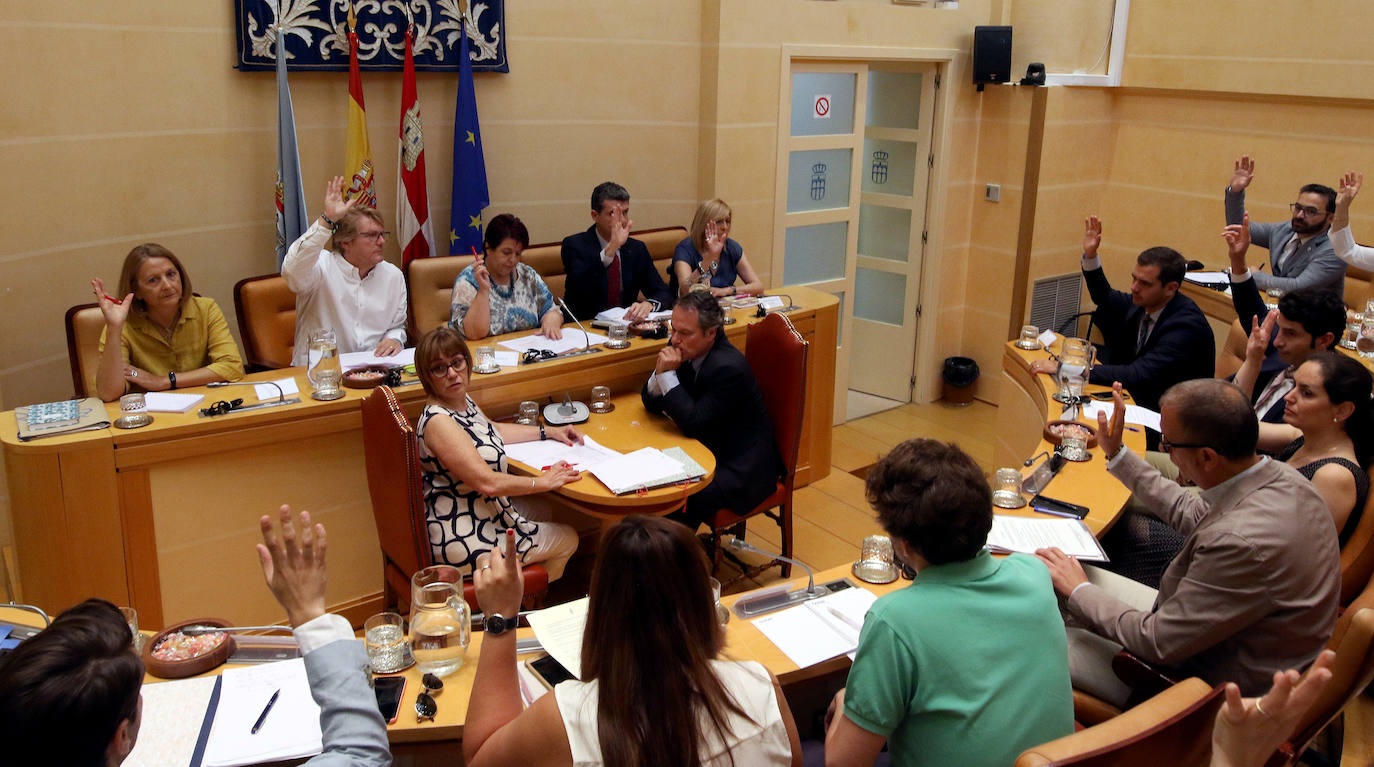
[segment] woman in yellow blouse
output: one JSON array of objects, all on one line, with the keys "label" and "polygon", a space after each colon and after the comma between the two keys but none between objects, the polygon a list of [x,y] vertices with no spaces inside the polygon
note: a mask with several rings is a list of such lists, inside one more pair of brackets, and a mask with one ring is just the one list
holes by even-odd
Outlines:
[{"label": "woman in yellow blouse", "polygon": [[[159,244],[149,243],[135,247],[124,259],[118,290],[128,292],[121,300],[108,296],[101,278],[90,281],[106,323],[100,341],[101,358],[96,379],[97,394],[103,401],[113,401],[132,387],[144,391],[162,391],[203,385],[210,382],[238,380],[244,373],[241,357],[222,312],[212,299],[193,295],[189,278],[177,256]],[[119,334],[119,344],[106,343],[110,334]]]}]

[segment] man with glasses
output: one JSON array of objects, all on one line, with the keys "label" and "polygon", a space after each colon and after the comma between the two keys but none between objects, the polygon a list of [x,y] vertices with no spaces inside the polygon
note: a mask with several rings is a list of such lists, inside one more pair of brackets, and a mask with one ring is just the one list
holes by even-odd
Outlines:
[{"label": "man with glasses", "polygon": [[1336,617],[1340,587],[1339,552],[1335,527],[1321,495],[1292,466],[1255,454],[1259,423],[1246,397],[1234,384],[1216,379],[1197,379],[1173,386],[1161,399],[1161,445],[1184,478],[1202,489],[1201,495],[1190,494],[1121,444],[1126,409],[1119,384],[1115,386],[1113,416],[1099,415],[1098,437],[1110,472],[1162,520],[1186,536],[1182,549],[1166,569],[1157,591],[1093,567],[1090,574],[1074,559],[1056,548],[1038,550],[1063,601],[1068,633],[1070,674],[1075,686],[1120,706],[1132,691],[1112,672],[1112,658],[1122,647],[1149,663],[1168,667],[1180,677],[1197,675],[1211,684],[1234,681],[1247,697],[1265,693],[1276,670],[1307,667],[1329,639]]},{"label": "man with glasses", "polygon": [[[1249,223],[1251,241],[1270,250],[1271,275],[1251,269],[1256,287],[1263,291],[1272,290],[1289,291],[1310,287],[1327,288],[1343,298],[1344,278],[1346,265],[1335,253],[1327,233],[1335,210],[1336,191],[1322,184],[1307,184],[1301,188],[1297,200],[1289,206],[1293,217],[1288,221],[1269,223]],[[1247,155],[1242,155],[1235,163],[1233,175],[1225,192],[1225,212],[1227,225],[1241,224],[1245,215],[1245,190],[1254,178],[1254,161]]]},{"label": "man with glasses", "polygon": [[[309,335],[314,330],[333,329],[339,353],[370,352],[378,356],[391,356],[400,352],[406,339],[407,295],[405,281],[400,269],[382,258],[387,234],[380,212],[363,206],[361,199],[343,200],[344,178],[336,176],[326,187],[324,212],[289,248],[280,271],[297,298],[296,331],[292,365],[304,365],[308,363]],[[331,239],[334,251],[324,249]]]}]

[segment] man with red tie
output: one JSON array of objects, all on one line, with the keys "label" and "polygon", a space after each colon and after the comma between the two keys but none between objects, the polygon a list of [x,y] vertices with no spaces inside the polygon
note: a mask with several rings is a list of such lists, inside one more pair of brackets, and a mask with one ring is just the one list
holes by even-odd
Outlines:
[{"label": "man with red tie", "polygon": [[566,276],[565,301],[578,320],[587,320],[610,307],[627,307],[625,319],[630,322],[642,320],[652,311],[668,307],[672,303],[667,285],[654,267],[651,255],[642,241],[629,237],[632,222],[629,218],[629,192],[615,182],[606,181],[594,188],[591,199],[591,214],[594,224],[583,232],[566,237],[562,243],[561,256]]}]

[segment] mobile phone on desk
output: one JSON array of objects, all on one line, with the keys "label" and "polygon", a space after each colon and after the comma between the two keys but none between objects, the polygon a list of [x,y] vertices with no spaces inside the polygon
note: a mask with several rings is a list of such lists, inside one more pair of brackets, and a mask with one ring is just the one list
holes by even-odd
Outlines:
[{"label": "mobile phone on desk", "polygon": [[374,691],[378,707],[384,719],[389,725],[396,722],[400,705],[406,685],[406,677],[402,675],[392,675],[390,676],[379,676],[374,679]]},{"label": "mobile phone on desk", "polygon": [[1029,505],[1033,511],[1050,515],[1078,519],[1083,519],[1090,511],[1088,507],[1037,494],[1031,500]]},{"label": "mobile phone on desk", "polygon": [[539,657],[525,661],[527,667],[546,688],[551,690],[559,683],[575,678],[565,667],[550,655],[544,654]]}]

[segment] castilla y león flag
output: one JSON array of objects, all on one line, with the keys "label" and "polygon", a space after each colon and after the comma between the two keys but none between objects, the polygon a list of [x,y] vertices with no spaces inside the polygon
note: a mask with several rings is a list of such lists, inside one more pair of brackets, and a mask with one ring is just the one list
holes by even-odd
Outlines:
[{"label": "castilla y le\u00f3n flag", "polygon": [[423,138],[415,75],[411,33],[408,29],[405,38],[405,51],[403,75],[398,157],[397,218],[403,265],[416,258],[426,258],[435,254],[433,230],[429,215]]}]

